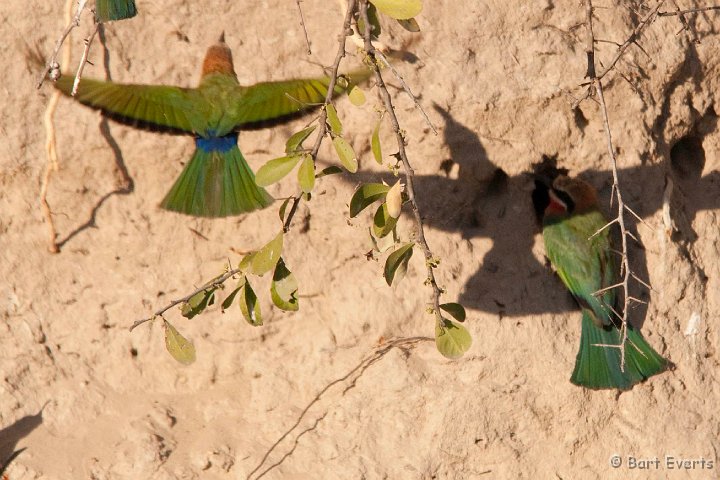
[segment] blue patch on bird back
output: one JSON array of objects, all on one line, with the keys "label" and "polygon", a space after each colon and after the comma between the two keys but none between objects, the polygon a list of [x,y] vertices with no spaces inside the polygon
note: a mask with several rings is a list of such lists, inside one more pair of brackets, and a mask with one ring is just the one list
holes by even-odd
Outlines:
[{"label": "blue patch on bird back", "polygon": [[201,137],[196,138],[196,147],[206,152],[217,151],[223,153],[228,151],[237,145],[238,136],[236,133],[222,137],[203,138]]}]

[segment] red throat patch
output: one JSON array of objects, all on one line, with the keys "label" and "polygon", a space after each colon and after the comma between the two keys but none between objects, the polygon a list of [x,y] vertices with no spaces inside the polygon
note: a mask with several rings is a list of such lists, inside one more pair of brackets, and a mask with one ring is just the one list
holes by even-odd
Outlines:
[{"label": "red throat patch", "polygon": [[568,213],[568,208],[565,202],[556,195],[552,189],[548,190],[550,200],[548,205],[545,210],[545,214],[556,215],[562,215]]}]

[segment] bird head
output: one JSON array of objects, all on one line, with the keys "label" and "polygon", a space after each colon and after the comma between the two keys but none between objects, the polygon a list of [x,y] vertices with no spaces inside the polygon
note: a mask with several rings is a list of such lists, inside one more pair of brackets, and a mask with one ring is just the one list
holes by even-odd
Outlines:
[{"label": "bird head", "polygon": [[546,215],[549,214],[559,215],[566,214],[580,213],[597,208],[598,203],[597,192],[592,186],[583,180],[576,178],[571,178],[564,175],[559,175],[553,182],[552,187],[548,190],[549,202],[545,210]]},{"label": "bird head", "polygon": [[224,35],[223,31],[217,43],[208,48],[203,64],[202,73],[203,77],[209,74],[217,73],[235,76],[232,54],[231,50],[225,42]]}]

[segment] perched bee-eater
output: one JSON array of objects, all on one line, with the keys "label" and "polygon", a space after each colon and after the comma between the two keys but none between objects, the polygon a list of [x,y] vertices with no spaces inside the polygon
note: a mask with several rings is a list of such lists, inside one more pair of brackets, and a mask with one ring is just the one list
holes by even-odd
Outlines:
[{"label": "perched bee-eater", "polygon": [[608,222],[599,209],[596,191],[586,182],[560,175],[548,186],[537,182],[540,193],[536,189],[535,195],[544,196],[543,235],[547,256],[564,284],[570,291],[582,309],[582,324],[580,346],[571,380],[574,384],[593,389],[630,389],[633,385],[665,370],[670,363],[658,354],[634,327],[627,325],[624,371],[621,367],[621,350],[615,347],[598,345],[621,345],[621,323],[617,316],[618,309],[616,289],[602,290],[619,283],[619,274],[613,252],[608,228],[601,230]]},{"label": "perched bee-eater", "polygon": [[95,18],[98,23],[101,22],[120,20],[134,17],[137,13],[137,12],[134,0],[96,0],[95,5]]},{"label": "perched bee-eater", "polygon": [[[195,138],[196,149],[192,157],[161,204],[162,208],[194,216],[209,217],[221,217],[240,214],[267,207],[274,200],[264,189],[256,185],[253,173],[237,146],[239,131],[266,127],[284,122],[324,102],[330,78],[302,79],[259,83],[251,86],[240,86],[234,70],[231,49],[226,45],[223,34],[218,43],[209,48],[203,62],[201,79],[198,88],[183,88],[175,86],[124,84],[82,78],[74,99],[90,107],[101,110],[108,117],[125,124],[155,131],[191,135]],[[54,85],[65,94],[70,96],[74,79],[72,75],[63,75]],[[336,85],[334,95],[345,91],[349,83],[344,83],[346,88]]]}]

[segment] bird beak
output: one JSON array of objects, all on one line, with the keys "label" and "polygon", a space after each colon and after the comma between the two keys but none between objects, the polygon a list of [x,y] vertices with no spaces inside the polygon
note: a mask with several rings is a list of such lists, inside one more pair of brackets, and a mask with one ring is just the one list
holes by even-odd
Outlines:
[{"label": "bird beak", "polygon": [[221,43],[225,43],[225,34],[223,30],[219,38],[218,42]]}]

